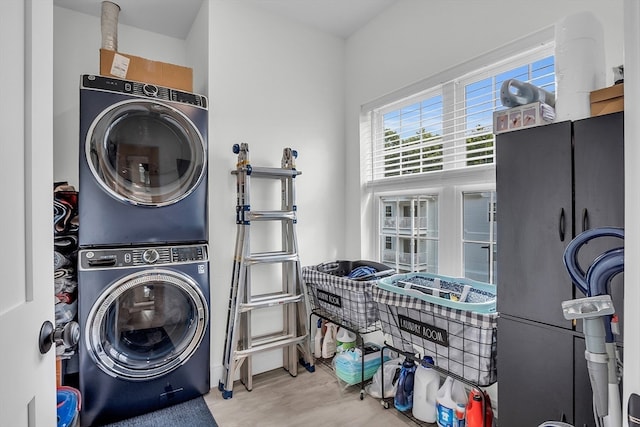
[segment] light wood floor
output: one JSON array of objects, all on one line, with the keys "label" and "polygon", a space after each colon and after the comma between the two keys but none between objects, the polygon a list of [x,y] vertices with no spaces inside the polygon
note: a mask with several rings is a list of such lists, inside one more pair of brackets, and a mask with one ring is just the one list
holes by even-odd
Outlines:
[{"label": "light wood floor", "polygon": [[300,366],[297,377],[290,376],[283,368],[253,376],[253,390],[249,393],[239,381],[234,384],[233,398],[225,400],[216,388],[204,397],[219,427],[247,427],[251,426],[270,427],[297,426],[330,427],[335,426],[364,427],[391,426],[435,426],[435,424],[418,423],[394,409],[392,401],[389,409],[384,408],[380,400],[365,394],[364,400],[360,400],[360,385],[345,387],[339,383],[329,365],[318,363],[315,372],[310,373]]}]

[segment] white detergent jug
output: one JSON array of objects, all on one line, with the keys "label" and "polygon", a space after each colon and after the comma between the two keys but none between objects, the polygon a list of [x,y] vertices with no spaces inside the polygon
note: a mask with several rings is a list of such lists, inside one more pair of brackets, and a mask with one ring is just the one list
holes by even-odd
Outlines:
[{"label": "white detergent jug", "polygon": [[356,342],[356,334],[344,328],[340,328],[337,334],[336,339],[336,350],[338,353],[346,351],[355,348]]},{"label": "white detergent jug", "polygon": [[456,408],[459,403],[466,405],[467,401],[466,393],[463,386],[460,382],[449,376],[448,376],[443,384],[437,392],[437,423],[438,427],[458,427],[458,421],[456,418]]},{"label": "white detergent jug", "polygon": [[322,346],[322,357],[326,359],[332,358],[335,354],[336,350],[336,341],[337,325],[330,323],[326,323],[326,331],[323,339]]},{"label": "white detergent jug", "polygon": [[430,423],[435,423],[437,418],[436,399],[440,382],[440,375],[431,367],[434,363],[432,357],[426,356],[420,365],[417,367],[414,378],[414,391],[412,415],[418,420]]}]

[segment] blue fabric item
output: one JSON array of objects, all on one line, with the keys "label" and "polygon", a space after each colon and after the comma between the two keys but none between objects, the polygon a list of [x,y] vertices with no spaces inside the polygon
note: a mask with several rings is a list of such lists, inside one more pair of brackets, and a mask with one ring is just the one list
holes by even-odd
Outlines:
[{"label": "blue fabric item", "polygon": [[367,266],[359,266],[361,267],[357,267],[351,271],[348,275],[349,278],[353,278],[364,277],[369,276],[374,274],[378,271],[377,270],[371,267]]}]

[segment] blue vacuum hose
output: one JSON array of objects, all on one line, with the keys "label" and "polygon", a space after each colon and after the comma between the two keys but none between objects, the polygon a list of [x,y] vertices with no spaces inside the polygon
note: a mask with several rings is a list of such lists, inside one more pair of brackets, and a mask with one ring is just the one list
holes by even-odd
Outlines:
[{"label": "blue vacuum hose", "polygon": [[[624,229],[613,227],[604,227],[585,231],[572,240],[565,250],[563,260],[569,274],[575,286],[586,296],[594,296],[606,294],[608,285],[611,278],[616,274],[624,270],[624,264],[623,260],[624,248],[619,248],[608,251],[598,257],[589,268],[598,270],[590,275],[593,281],[589,282],[589,274],[582,269],[578,260],[578,254],[582,246],[591,240],[601,237],[617,237],[624,240]],[[606,255],[615,250],[619,256],[613,255]],[[603,269],[609,274],[605,275],[600,269]],[[611,260],[610,256],[615,257],[615,261]],[[602,266],[598,265],[602,262]],[[606,258],[606,261],[601,259]]]},{"label": "blue vacuum hose", "polygon": [[[564,253],[564,262],[568,272],[574,284],[587,297],[609,294],[609,285],[614,276],[624,271],[624,247],[611,249],[597,256],[585,273],[578,260],[578,254],[583,245],[594,239],[602,237],[617,237],[624,240],[624,229],[613,227],[604,227],[585,231],[570,242]],[[605,341],[609,343],[615,342],[611,327],[612,315],[607,315],[604,320],[605,330]]]}]

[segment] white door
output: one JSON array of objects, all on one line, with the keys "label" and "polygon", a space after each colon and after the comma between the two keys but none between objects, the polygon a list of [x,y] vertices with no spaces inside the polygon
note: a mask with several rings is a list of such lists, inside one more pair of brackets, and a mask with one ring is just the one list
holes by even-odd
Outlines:
[{"label": "white door", "polygon": [[53,9],[51,0],[3,0],[0,6],[0,136],[0,182],[2,186],[1,214],[2,238],[0,245],[0,347],[0,424],[4,426],[29,427],[48,427],[56,425],[55,370],[55,352],[53,348],[44,355],[39,352],[38,338],[41,326],[46,320],[54,323],[53,252],[53,196],[52,139]]}]

